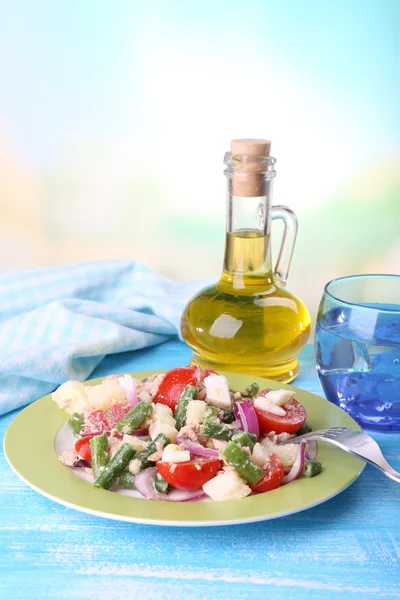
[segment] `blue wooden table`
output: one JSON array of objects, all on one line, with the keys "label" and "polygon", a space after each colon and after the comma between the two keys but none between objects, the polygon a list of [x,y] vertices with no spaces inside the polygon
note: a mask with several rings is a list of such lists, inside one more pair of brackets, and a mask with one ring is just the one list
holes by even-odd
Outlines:
[{"label": "blue wooden table", "polygon": [[[198,529],[153,527],[112,521],[83,514],[51,502],[24,485],[11,470],[0,454],[0,598],[8,600],[82,599],[115,600],[123,599],[192,600],[207,598],[223,600],[282,598],[301,600],[351,600],[400,598],[400,486],[368,465],[357,481],[342,493],[324,504],[292,516],[254,524]],[[172,341],[150,349],[107,357],[92,376],[155,368],[167,368],[188,363],[190,350],[182,342]],[[313,364],[312,347],[308,346],[301,354],[301,373],[293,384],[322,396]],[[373,434],[390,463],[400,471],[400,434]],[[0,418],[0,431],[2,437],[15,412]]]}]

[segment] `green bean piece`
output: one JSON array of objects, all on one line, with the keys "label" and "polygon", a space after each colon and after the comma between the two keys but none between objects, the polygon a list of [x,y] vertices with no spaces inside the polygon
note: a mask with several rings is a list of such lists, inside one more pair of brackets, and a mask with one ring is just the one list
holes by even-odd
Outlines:
[{"label": "green bean piece", "polygon": [[169,485],[168,482],[163,479],[160,474],[157,474],[154,479],[154,486],[157,491],[161,493],[167,493]]},{"label": "green bean piece", "polygon": [[229,441],[222,453],[224,456],[227,463],[231,466],[252,486],[259,482],[264,475],[263,469],[254,463],[248,454],[241,449],[235,442]]},{"label": "green bean piece", "polygon": [[206,419],[203,423],[201,430],[202,434],[206,436],[227,441],[231,440],[234,436],[243,433],[239,430],[226,426],[228,425],[218,423],[211,419]]},{"label": "green bean piece", "polygon": [[84,417],[78,413],[73,413],[67,422],[73,433],[75,437],[78,437],[80,434],[84,424]]},{"label": "green bean piece", "polygon": [[92,470],[94,478],[95,480],[100,475],[109,460],[109,455],[108,440],[107,435],[104,431],[102,434],[91,438],[90,443],[91,454]]},{"label": "green bean piece", "polygon": [[260,389],[258,384],[254,382],[246,388],[247,396],[249,398],[253,398],[256,396]]},{"label": "green bean piece", "polygon": [[135,457],[134,464],[130,465],[131,472],[135,475],[147,466],[153,463],[148,459],[152,454],[156,453],[159,448],[163,448],[171,443],[170,439],[161,432],[151,443]]},{"label": "green bean piece", "polygon": [[174,417],[176,421],[176,429],[179,431],[185,424],[186,420],[187,408],[190,401],[195,399],[199,389],[195,386],[187,385],[181,395],[175,409],[174,413]]},{"label": "green bean piece", "polygon": [[134,483],[134,475],[128,471],[125,471],[120,475],[119,480],[119,485],[121,488],[134,490],[136,487]]},{"label": "green bean piece", "polygon": [[297,432],[296,435],[297,436],[312,432],[312,428],[305,422]]},{"label": "green bean piece", "polygon": [[239,446],[243,448],[244,447],[248,447],[252,453],[255,444],[257,440],[257,436],[254,434],[247,432],[241,432],[237,434],[236,434],[232,437],[232,441],[233,441]]},{"label": "green bean piece", "polygon": [[141,425],[141,424],[152,411],[152,404],[145,401],[141,401],[124,416],[116,425],[116,429],[121,433],[128,434],[132,433],[135,429]]},{"label": "green bean piece", "polygon": [[235,417],[234,410],[225,410],[223,413],[222,420],[221,418],[222,423],[229,424],[233,423],[236,419]]},{"label": "green bean piece", "polygon": [[322,466],[320,462],[316,460],[309,460],[305,461],[304,466],[303,475],[308,478],[314,477],[315,476],[322,472]]},{"label": "green bean piece", "polygon": [[105,489],[109,489],[118,477],[125,469],[135,454],[135,450],[127,443],[122,443],[116,454],[114,455],[102,470],[94,481],[94,486]]}]

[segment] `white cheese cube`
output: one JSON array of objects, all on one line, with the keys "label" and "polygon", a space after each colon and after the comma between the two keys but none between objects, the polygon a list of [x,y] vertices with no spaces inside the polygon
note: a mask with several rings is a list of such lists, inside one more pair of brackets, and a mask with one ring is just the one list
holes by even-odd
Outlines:
[{"label": "white cheese cube", "polygon": [[134,475],[138,474],[140,471],[142,467],[142,464],[140,459],[137,459],[133,458],[130,462],[128,466],[130,472]]},{"label": "white cheese cube", "polygon": [[152,411],[150,415],[146,418],[142,425],[143,428],[150,427],[151,423],[158,422],[169,424],[170,426],[174,427],[176,423],[173,417],[173,413],[171,409],[165,405],[159,403],[155,404],[152,404]]},{"label": "white cheese cube", "polygon": [[190,452],[187,450],[181,450],[179,446],[174,444],[169,444],[164,448],[162,456],[162,462],[172,462],[176,463],[185,462],[190,460]]},{"label": "white cheese cube", "polygon": [[278,406],[283,407],[291,400],[294,398],[295,392],[290,391],[282,389],[278,390],[272,390],[265,394],[265,398],[270,402]]},{"label": "white cheese cube", "polygon": [[263,469],[267,463],[268,464],[270,460],[270,450],[266,446],[262,446],[261,444],[257,442],[254,447],[252,454],[252,460],[258,465]]},{"label": "white cheese cube", "polygon": [[188,404],[186,416],[186,425],[202,423],[205,413],[208,407],[207,403],[201,400],[191,400]]},{"label": "white cheese cube", "polygon": [[154,421],[156,422],[151,423],[149,427],[149,433],[153,441],[160,433],[162,433],[167,436],[171,441],[171,442],[175,442],[177,437],[178,433],[177,429],[169,423],[165,423],[158,421]]},{"label": "white cheese cube", "polygon": [[126,393],[124,389],[117,380],[107,380],[101,384],[89,387],[87,393],[89,405],[96,410],[105,410],[118,403],[126,403]]},{"label": "white cheese cube", "polygon": [[276,446],[275,453],[279,459],[285,469],[288,469],[292,467],[294,463],[297,458],[300,446],[297,444],[287,444],[280,446]]},{"label": "white cheese cube", "polygon": [[109,439],[108,437],[109,453],[110,459],[115,455],[121,446],[122,444],[122,440],[118,438],[114,437],[110,437]]},{"label": "white cheese cube", "polygon": [[299,449],[299,444],[293,444],[277,445],[267,438],[266,438],[260,443],[263,447],[267,448],[270,453],[274,453],[278,458],[282,464],[285,469],[290,469],[293,465],[297,457]]},{"label": "white cheese cube", "polygon": [[248,496],[251,492],[250,488],[241,478],[235,470],[230,470],[219,474],[207,482],[203,486],[203,491],[215,501],[238,499]]},{"label": "white cheese cube", "polygon": [[52,395],[52,399],[57,403],[59,407],[71,415],[75,412],[81,415],[89,405],[86,391],[84,385],[78,381],[67,381],[60,386]]},{"label": "white cheese cube", "polygon": [[175,421],[172,410],[168,406],[158,403],[153,405],[153,409],[151,415],[151,419],[153,422],[158,421],[164,423],[170,424],[171,426],[175,426]]},{"label": "white cheese cube", "polygon": [[132,436],[127,434],[124,434],[122,442],[129,444],[138,453],[145,449],[148,446],[149,442],[144,440],[141,438],[136,436]]},{"label": "white cheese cube", "polygon": [[260,410],[262,410],[278,416],[285,416],[286,412],[283,408],[271,402],[267,398],[260,396],[254,399],[254,406]]},{"label": "white cheese cube", "polygon": [[206,394],[207,402],[215,407],[227,410],[231,408],[231,399],[228,380],[224,376],[211,374],[204,379],[204,383],[206,390]]}]

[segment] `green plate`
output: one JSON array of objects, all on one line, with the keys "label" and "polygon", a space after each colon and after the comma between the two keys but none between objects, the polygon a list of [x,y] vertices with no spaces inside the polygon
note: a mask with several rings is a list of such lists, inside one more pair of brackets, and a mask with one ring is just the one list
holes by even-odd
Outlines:
[{"label": "green plate", "polygon": [[[68,507],[87,513],[121,521],[170,526],[212,526],[245,523],[266,520],[289,515],[315,506],[333,497],[348,487],[359,475],[365,466],[364,462],[331,445],[319,443],[318,458],[323,466],[323,473],[312,479],[301,478],[287,485],[272,491],[238,500],[215,502],[172,503],[140,499],[95,488],[77,477],[59,461],[55,451],[55,437],[68,417],[48,395],[31,404],[16,416],[8,428],[4,440],[5,454],[10,465],[19,477],[32,488],[46,497]],[[307,421],[314,430],[335,426],[344,426],[360,429],[356,422],[342,410],[324,399],[300,389],[273,381],[238,374],[226,373],[232,389],[243,389],[253,381],[257,381],[261,388],[269,387],[273,389],[285,388],[296,392],[296,399],[305,406],[308,414]],[[145,371],[131,374],[136,378],[141,379],[162,371]],[[102,380],[92,380],[87,384],[95,384]]]}]

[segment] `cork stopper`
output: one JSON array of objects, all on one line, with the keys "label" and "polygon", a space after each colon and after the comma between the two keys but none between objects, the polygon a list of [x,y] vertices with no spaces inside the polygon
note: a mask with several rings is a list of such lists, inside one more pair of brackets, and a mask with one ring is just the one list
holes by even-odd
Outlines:
[{"label": "cork stopper", "polygon": [[[251,197],[257,197],[266,195],[267,191],[267,183],[265,177],[265,163],[261,160],[253,160],[243,160],[236,165],[232,174],[232,192],[234,196]],[[271,141],[264,139],[256,139],[247,138],[243,139],[232,139],[230,148],[232,157],[247,157],[268,158],[270,154]]]},{"label": "cork stopper", "polygon": [[241,155],[251,156],[268,157],[270,156],[270,151],[271,143],[269,140],[261,139],[255,139],[248,138],[244,139],[235,139],[231,141],[230,147],[232,156]]}]

